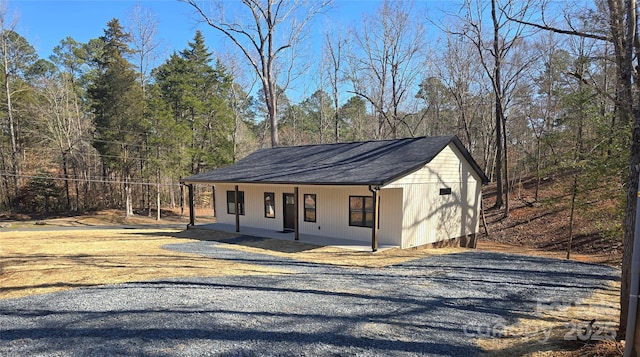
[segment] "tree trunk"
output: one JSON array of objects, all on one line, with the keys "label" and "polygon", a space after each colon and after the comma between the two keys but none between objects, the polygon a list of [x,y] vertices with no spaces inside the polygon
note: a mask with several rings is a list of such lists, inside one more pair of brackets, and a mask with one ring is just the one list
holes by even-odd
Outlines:
[{"label": "tree trunk", "polygon": [[[629,175],[627,181],[627,193],[624,228],[620,305],[620,321],[618,335],[621,339],[626,333],[627,320],[630,289],[631,269],[634,241],[637,191],[638,183],[638,174],[640,170],[640,98],[633,98],[634,88],[640,85],[637,80],[632,82],[632,76],[634,68],[634,50],[637,61],[637,21],[636,17],[637,7],[636,1],[632,0],[621,2],[614,0],[608,0],[608,4],[610,12],[613,33],[615,38],[614,45],[619,77],[617,83],[617,114],[619,118],[619,124],[623,124],[633,120]],[[623,16],[621,5],[625,7]]]},{"label": "tree trunk", "polygon": [[277,147],[279,144],[278,129],[277,106],[277,102],[275,93],[271,93],[271,105],[268,105],[269,117],[270,124],[271,144],[272,147]]},{"label": "tree trunk", "polygon": [[539,191],[541,178],[540,171],[541,150],[540,143],[540,138],[538,135],[536,142],[536,179],[535,192],[535,196],[534,200],[537,202],[539,199]]},{"label": "tree trunk", "polygon": [[[16,132],[13,111],[11,96],[10,75],[8,72],[8,66],[7,41],[9,40],[3,37],[2,42],[4,57],[3,55],[4,73],[4,87],[6,99],[6,112],[8,120],[11,146],[11,155],[14,192],[16,198],[19,194],[19,176],[18,149],[16,137]],[[6,37],[6,34],[2,35]]]},{"label": "tree trunk", "polygon": [[509,180],[509,164],[508,157],[509,159],[507,144],[506,123],[506,119],[503,114],[502,127],[503,125],[503,135],[504,151],[504,155],[505,163],[504,161],[505,173],[505,181],[506,185],[505,190],[505,194],[506,198],[504,204],[505,202],[504,218],[508,218],[510,211],[509,205],[510,199],[510,194],[511,184]]},{"label": "tree trunk", "polygon": [[125,195],[125,218],[131,218],[133,215],[132,204],[131,185],[128,178],[127,178],[124,185]]},{"label": "tree trunk", "polygon": [[79,201],[80,197],[80,187],[79,189],[80,181],[80,175],[78,174],[77,161],[77,160],[72,157],[71,163],[72,161],[72,163],[71,167],[73,175],[76,178],[74,182],[75,196],[75,206],[74,210],[76,211],[80,211],[80,205]]},{"label": "tree trunk", "polygon": [[499,40],[500,42],[499,26],[496,11],[496,0],[491,0],[494,35],[493,43],[494,69],[494,80],[493,86],[495,98],[496,148],[495,177],[497,186],[496,189],[496,200],[494,208],[499,209],[504,205],[503,197],[502,158],[503,158],[503,135],[502,131],[505,129],[502,125],[504,116],[502,104],[501,75],[501,62]]},{"label": "tree trunk", "polygon": [[156,206],[157,210],[156,215],[156,220],[159,221],[161,220],[161,197],[160,193],[161,187],[161,176],[159,167],[156,171],[156,180],[157,184],[156,189],[157,187],[156,194]]},{"label": "tree trunk", "polygon": [[130,174],[126,172],[125,177],[124,187],[125,199],[125,219],[131,218],[134,214],[133,215],[132,200],[131,185],[130,178]]},{"label": "tree trunk", "polygon": [[65,151],[62,153],[63,161],[63,174],[65,181],[66,203],[66,207],[67,211],[70,211],[71,209],[70,188],[69,187],[68,164],[68,153],[69,152]]},{"label": "tree trunk", "polygon": [[577,194],[578,176],[578,172],[574,173],[574,178],[572,188],[572,192],[570,210],[569,234],[567,245],[567,250],[566,259],[570,259],[572,248],[572,242],[574,234],[574,221],[575,203]]},{"label": "tree trunk", "polygon": [[634,112],[634,122],[631,147],[629,175],[627,181],[626,213],[624,224],[623,255],[622,267],[620,304],[620,321],[618,335],[621,339],[625,336],[626,332],[630,287],[631,267],[634,241],[636,208],[638,177],[640,173],[640,103],[636,103],[636,109]]}]

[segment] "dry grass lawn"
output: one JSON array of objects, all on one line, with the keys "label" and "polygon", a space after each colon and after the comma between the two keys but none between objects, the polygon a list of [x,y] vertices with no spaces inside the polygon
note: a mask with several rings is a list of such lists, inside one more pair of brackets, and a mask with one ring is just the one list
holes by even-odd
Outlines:
[{"label": "dry grass lawn", "polygon": [[264,274],[281,274],[290,272],[282,270],[218,259],[214,259],[162,249],[162,245],[187,242],[184,238],[176,238],[177,230],[138,229],[136,230],[104,230],[17,232],[1,232],[0,237],[0,298],[11,298],[63,290],[77,287],[150,280],[174,277]]}]

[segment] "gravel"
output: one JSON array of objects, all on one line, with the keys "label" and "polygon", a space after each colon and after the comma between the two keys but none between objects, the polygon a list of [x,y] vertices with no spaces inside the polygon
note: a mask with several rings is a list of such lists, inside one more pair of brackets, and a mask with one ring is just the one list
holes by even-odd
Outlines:
[{"label": "gravel", "polygon": [[488,336],[521,317],[530,317],[555,303],[576,303],[595,289],[619,278],[619,271],[610,267],[536,257],[475,251],[429,257],[390,267],[375,269],[342,268],[223,248],[216,243],[204,241],[166,246],[172,250],[287,269],[296,272],[288,275],[173,279],[85,288],[15,299],[0,300],[0,356],[346,356],[473,356],[483,352],[473,343],[475,338]]}]

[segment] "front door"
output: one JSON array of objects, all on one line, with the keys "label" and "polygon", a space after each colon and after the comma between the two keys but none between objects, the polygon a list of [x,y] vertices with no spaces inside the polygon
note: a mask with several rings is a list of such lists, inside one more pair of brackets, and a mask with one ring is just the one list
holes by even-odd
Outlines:
[{"label": "front door", "polygon": [[295,199],[294,194],[290,193],[283,193],[283,205],[284,203],[283,212],[283,229],[286,231],[295,229],[295,222],[294,224],[295,216]]}]

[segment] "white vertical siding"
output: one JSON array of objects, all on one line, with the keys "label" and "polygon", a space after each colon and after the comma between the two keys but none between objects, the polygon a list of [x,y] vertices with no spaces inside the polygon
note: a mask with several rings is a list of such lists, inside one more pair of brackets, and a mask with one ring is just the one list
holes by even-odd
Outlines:
[{"label": "white vertical siding", "polygon": [[[386,187],[403,189],[402,248],[407,248],[463,236],[477,232],[479,226],[480,204],[480,179],[454,145],[450,144],[429,163],[421,169],[394,182]],[[451,195],[440,195],[440,188],[451,188]]]},{"label": "white vertical siding", "polygon": [[[303,234],[315,235],[371,242],[371,228],[349,226],[349,196],[373,196],[366,186],[305,186],[299,185],[299,231]],[[283,229],[283,193],[294,193],[294,185],[239,184],[239,190],[244,192],[245,204],[245,215],[240,215],[240,226],[253,227],[279,231]],[[401,226],[402,189],[397,189],[380,191],[380,215],[379,244],[387,244],[400,245],[401,233]],[[216,204],[217,222],[227,224],[235,224],[235,215],[227,213],[226,191],[234,191],[234,184],[216,184]],[[303,194],[316,194],[316,222],[304,222]],[[264,218],[264,196],[265,192],[275,192],[275,218]]]},{"label": "white vertical siding", "polygon": [[383,189],[379,191],[380,199],[380,209],[379,216],[380,222],[378,236],[379,234],[379,244],[385,244],[401,246],[402,232],[403,195],[403,190],[399,188],[395,188],[391,189]]}]

